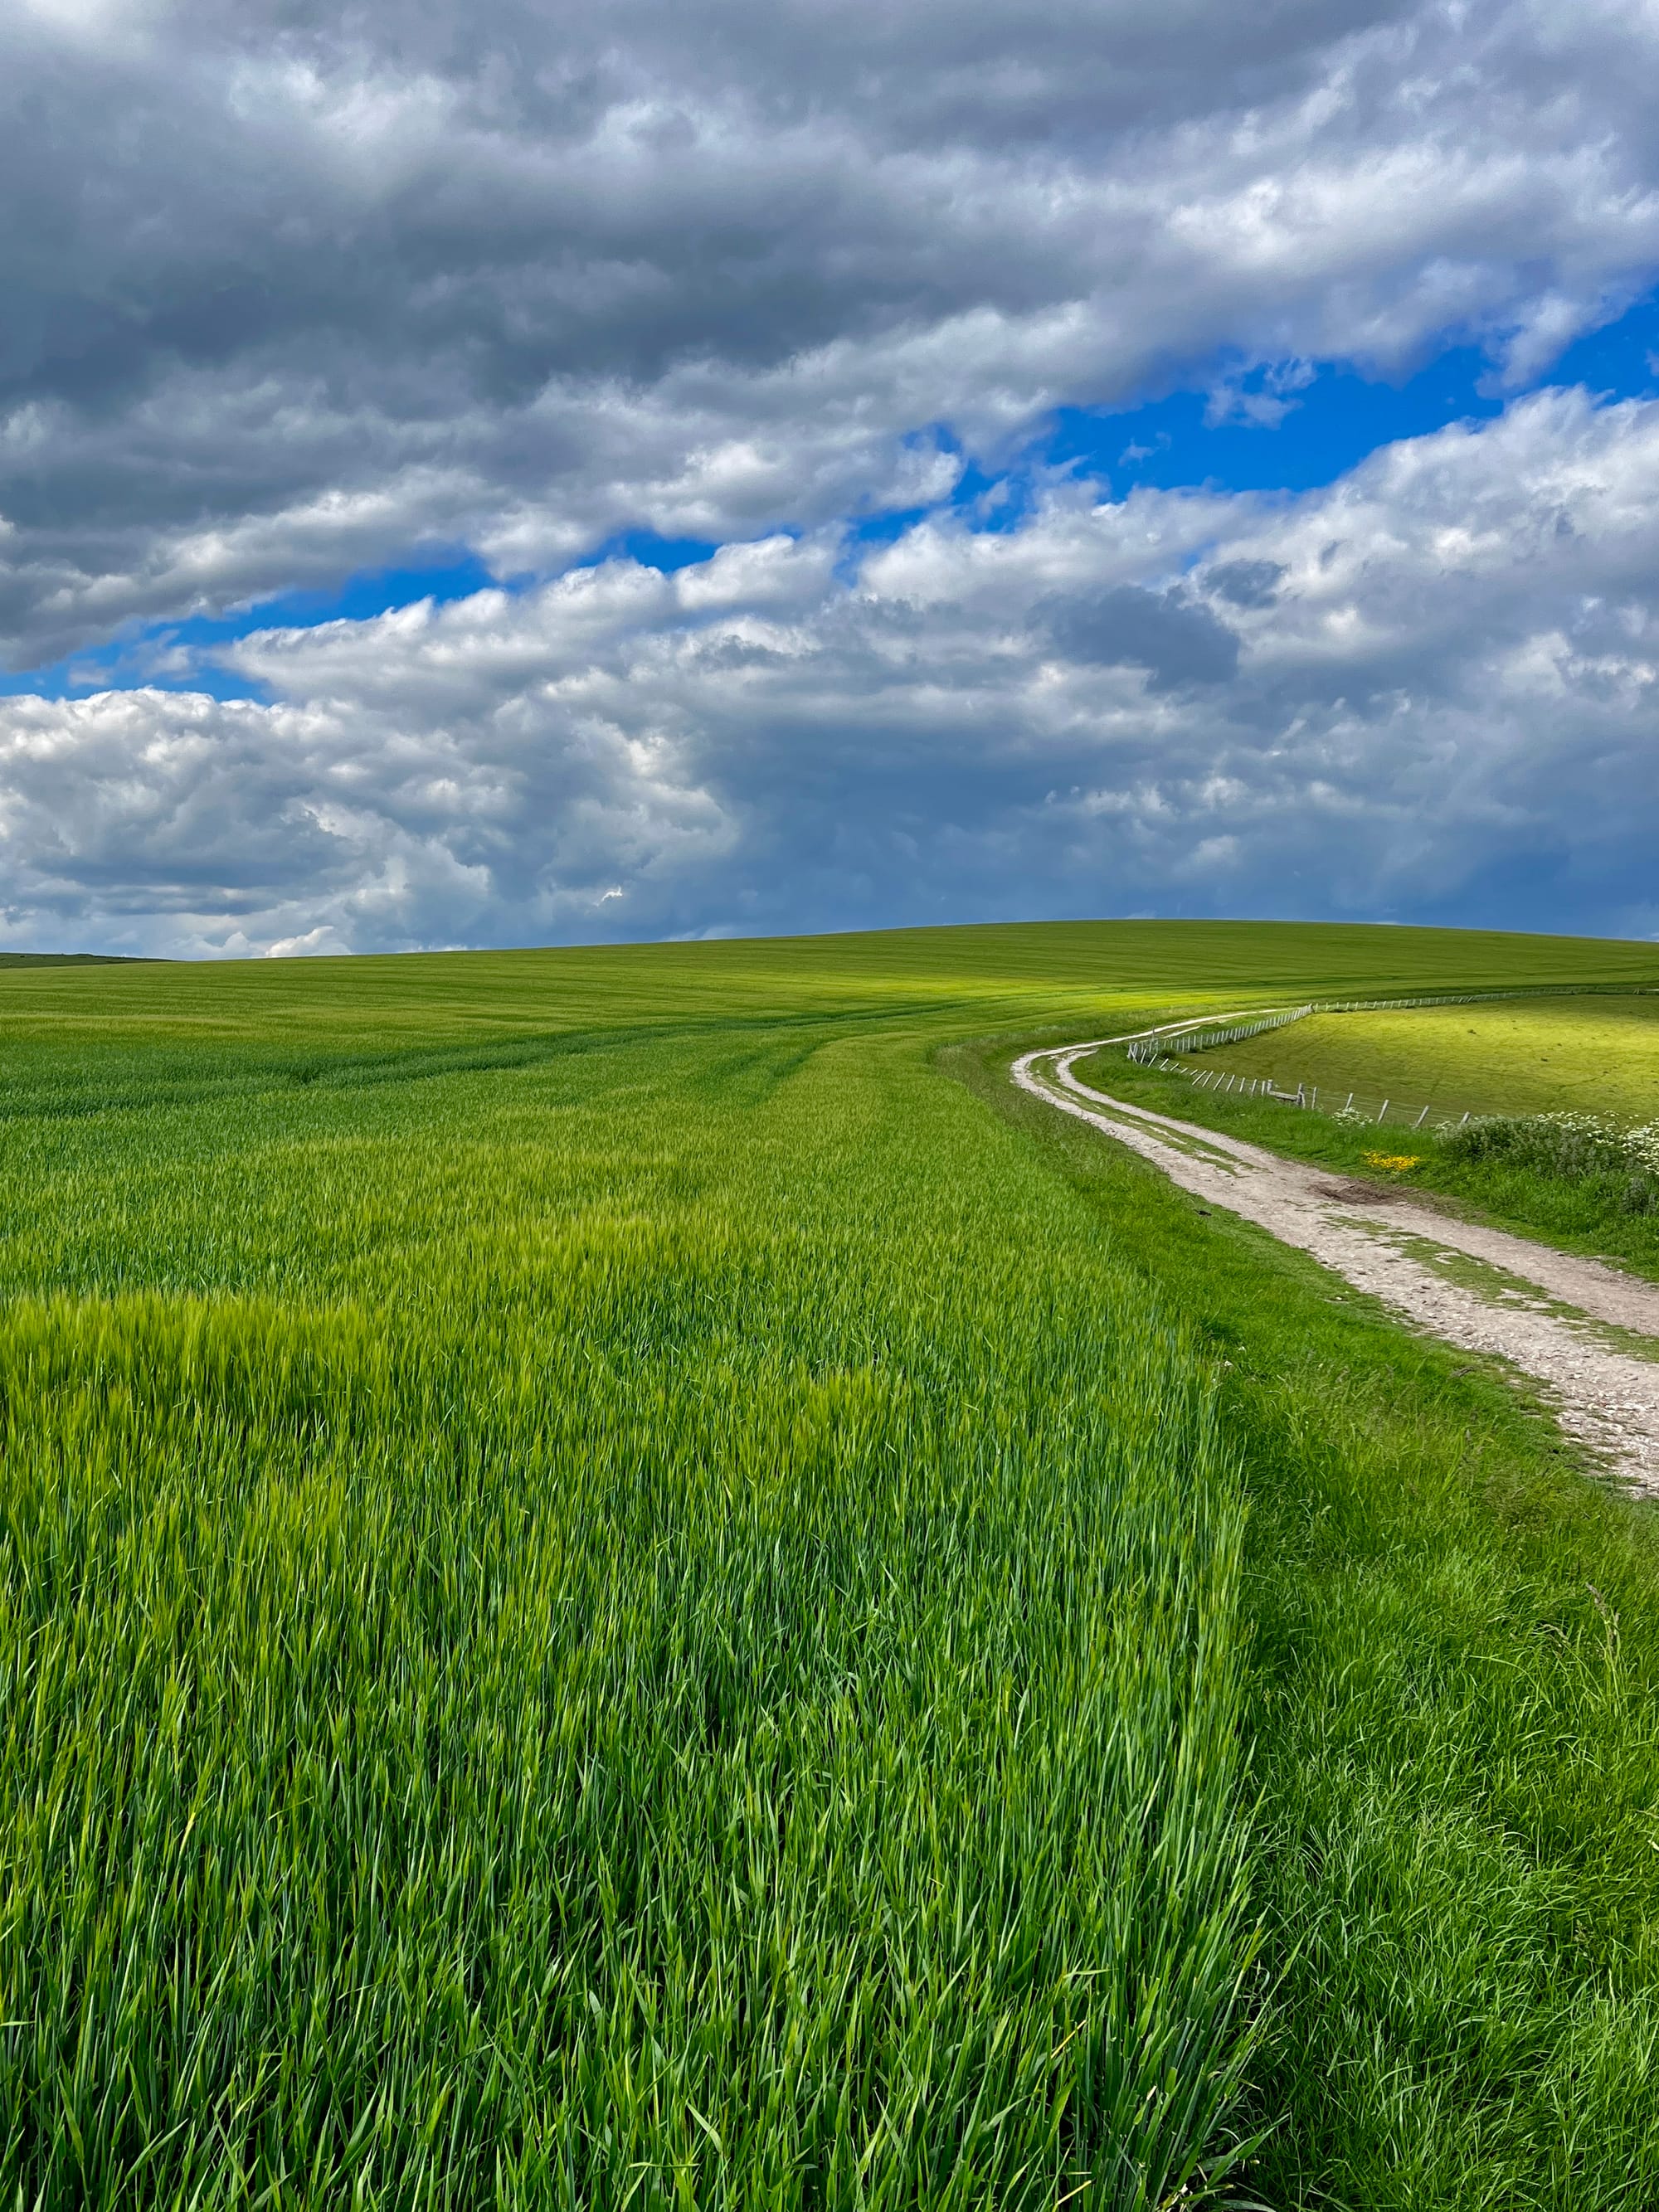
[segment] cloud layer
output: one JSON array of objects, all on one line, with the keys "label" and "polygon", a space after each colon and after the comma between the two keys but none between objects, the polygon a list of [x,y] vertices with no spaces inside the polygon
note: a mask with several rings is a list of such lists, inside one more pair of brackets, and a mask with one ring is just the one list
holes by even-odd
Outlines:
[{"label": "cloud layer", "polygon": [[14,941],[118,942],[153,951],[331,950],[812,927],[1042,913],[1129,912],[1395,915],[1646,933],[1659,928],[1649,878],[1659,826],[1653,733],[1659,661],[1659,403],[1598,406],[1580,392],[1520,400],[1498,422],[1389,447],[1334,487],[1296,500],[1146,492],[1103,502],[1059,480],[1018,528],[988,532],[961,515],[926,519],[851,568],[835,531],[736,545],[670,575],[619,558],[532,588],[247,638],[228,653],[264,702],[149,690],[0,707],[0,789]]},{"label": "cloud layer", "polygon": [[[160,688],[0,701],[0,855],[5,942],[212,952],[768,929],[1066,911],[1349,912],[1652,929],[1655,410],[1533,387],[1571,338],[1607,319],[1659,273],[1659,6],[1652,0],[618,0],[586,9],[504,0],[331,9],[297,0],[23,0],[1,26],[0,660],[27,669],[140,627]],[[1182,385],[1207,389],[1211,416],[1287,437],[1316,362],[1398,373],[1458,342],[1484,347],[1503,416],[1389,447],[1316,494],[1120,491],[1042,459],[1054,410],[1112,408]],[[502,585],[453,604],[246,637],[211,669],[166,626],[376,567],[468,556]],[[671,574],[601,551],[642,532],[719,549]]]},{"label": "cloud layer", "polygon": [[[1306,356],[1398,365],[1454,331],[1473,333],[1522,380],[1659,267],[1654,82],[1659,11],[1626,0],[1494,5],[1352,0],[1059,0],[1036,10],[1009,0],[613,0],[603,9],[528,5],[328,8],[287,0],[24,0],[1,32],[3,338],[0,338],[0,647],[15,667],[69,651],[127,621],[219,606],[450,544],[477,548],[502,574],[550,568],[628,528],[723,540],[936,497],[945,471],[931,433],[993,460],[1057,403],[1111,404],[1215,360],[1267,362],[1287,392]],[[1284,397],[1243,393],[1218,369],[1217,406],[1268,414]]]}]

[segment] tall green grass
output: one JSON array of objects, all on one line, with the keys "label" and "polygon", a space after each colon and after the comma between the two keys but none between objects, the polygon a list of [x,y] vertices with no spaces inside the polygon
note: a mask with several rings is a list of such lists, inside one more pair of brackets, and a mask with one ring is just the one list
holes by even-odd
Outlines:
[{"label": "tall green grass", "polygon": [[0,2153],[26,2203],[927,2205],[1150,2204],[1224,2180],[1249,2037],[1239,1993],[1250,1963],[1236,1620],[1242,1504],[1203,1361],[1119,1276],[1015,1141],[906,1054],[685,1042],[672,1069],[642,1045],[483,1074],[250,1093],[175,1112],[78,1116],[10,1158],[0,1352],[0,1637],[5,1683],[0,1879]]},{"label": "tall green grass", "polygon": [[[1105,1240],[1093,1186],[929,1063],[939,1042],[991,1030],[1096,1034],[1257,988],[1382,989],[1542,963],[1562,976],[1636,972],[1642,949],[1372,932],[1076,927],[862,939],[204,969],[8,970],[0,993],[0,2168],[22,2205],[1158,2206],[1372,2172],[1369,2073],[1333,2123],[1285,2053],[1343,2054],[1358,1958],[1281,1873],[1287,1742],[1271,1699],[1302,1692],[1292,1633],[1261,1644],[1280,1674],[1253,1672],[1263,1468],[1189,1281],[1149,1281],[1127,1215]],[[1133,1198],[1140,1171],[1094,1144],[1092,1172]],[[1395,2053],[1409,2024],[1381,2013],[1376,2047]],[[1294,1523],[1301,1470],[1271,1492]],[[1313,1570],[1287,1550],[1287,1605]]]},{"label": "tall green grass", "polygon": [[1190,1197],[1032,1100],[1009,1101],[995,1052],[962,1063],[988,1101],[1001,1103],[1095,1211],[1103,1240],[1224,1360],[1221,1425],[1242,1459],[1249,1506],[1241,1611],[1253,1658],[1246,1716],[1259,1800],[1251,1870],[1270,1996],[1246,2109],[1273,2125],[1252,2179],[1267,2204],[1378,2212],[1645,2212],[1659,2192],[1659,1511],[1585,1479],[1552,1422],[1501,1367],[1411,1334],[1297,1252]]}]

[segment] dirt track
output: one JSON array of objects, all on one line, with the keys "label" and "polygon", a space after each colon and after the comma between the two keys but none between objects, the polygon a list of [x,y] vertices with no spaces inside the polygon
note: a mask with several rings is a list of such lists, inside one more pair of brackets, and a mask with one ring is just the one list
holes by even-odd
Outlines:
[{"label": "dirt track", "polygon": [[1071,1072],[1076,1059],[1125,1036],[1030,1052],[1014,1063],[1013,1078],[1025,1090],[1125,1144],[1196,1196],[1261,1225],[1385,1303],[1415,1327],[1463,1348],[1502,1358],[1545,1386],[1563,1427],[1632,1486],[1659,1496],[1659,1288],[1607,1265],[1435,1212],[1405,1191],[1353,1182],[1217,1132],[1116,1100],[1086,1085]]}]

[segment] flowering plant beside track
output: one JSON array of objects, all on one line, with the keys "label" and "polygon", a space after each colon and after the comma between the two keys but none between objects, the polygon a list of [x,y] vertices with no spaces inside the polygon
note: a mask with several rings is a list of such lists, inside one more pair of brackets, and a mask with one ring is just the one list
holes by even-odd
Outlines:
[{"label": "flowering plant beside track", "polygon": [[1577,1111],[1559,1110],[1532,1115],[1480,1116],[1440,1133],[1439,1143],[1452,1158],[1521,1167],[1577,1182],[1595,1178],[1622,1178],[1620,1204],[1625,1211],[1644,1213],[1659,1211],[1659,1122],[1631,1127],[1603,1116]]}]

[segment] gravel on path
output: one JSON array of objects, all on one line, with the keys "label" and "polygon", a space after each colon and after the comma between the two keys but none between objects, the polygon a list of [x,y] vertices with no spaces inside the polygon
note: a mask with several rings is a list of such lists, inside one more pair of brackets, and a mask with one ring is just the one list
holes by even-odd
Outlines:
[{"label": "gravel on path", "polygon": [[1117,1100],[1087,1085],[1072,1072],[1075,1060],[1127,1036],[1031,1051],[1013,1063],[1013,1080],[1030,1093],[1098,1128],[1155,1164],[1179,1186],[1304,1250],[1424,1331],[1469,1351],[1499,1357],[1544,1385],[1562,1427],[1633,1488],[1659,1497],[1659,1288],[1608,1265],[1435,1211],[1404,1189],[1352,1182],[1223,1133]]}]

